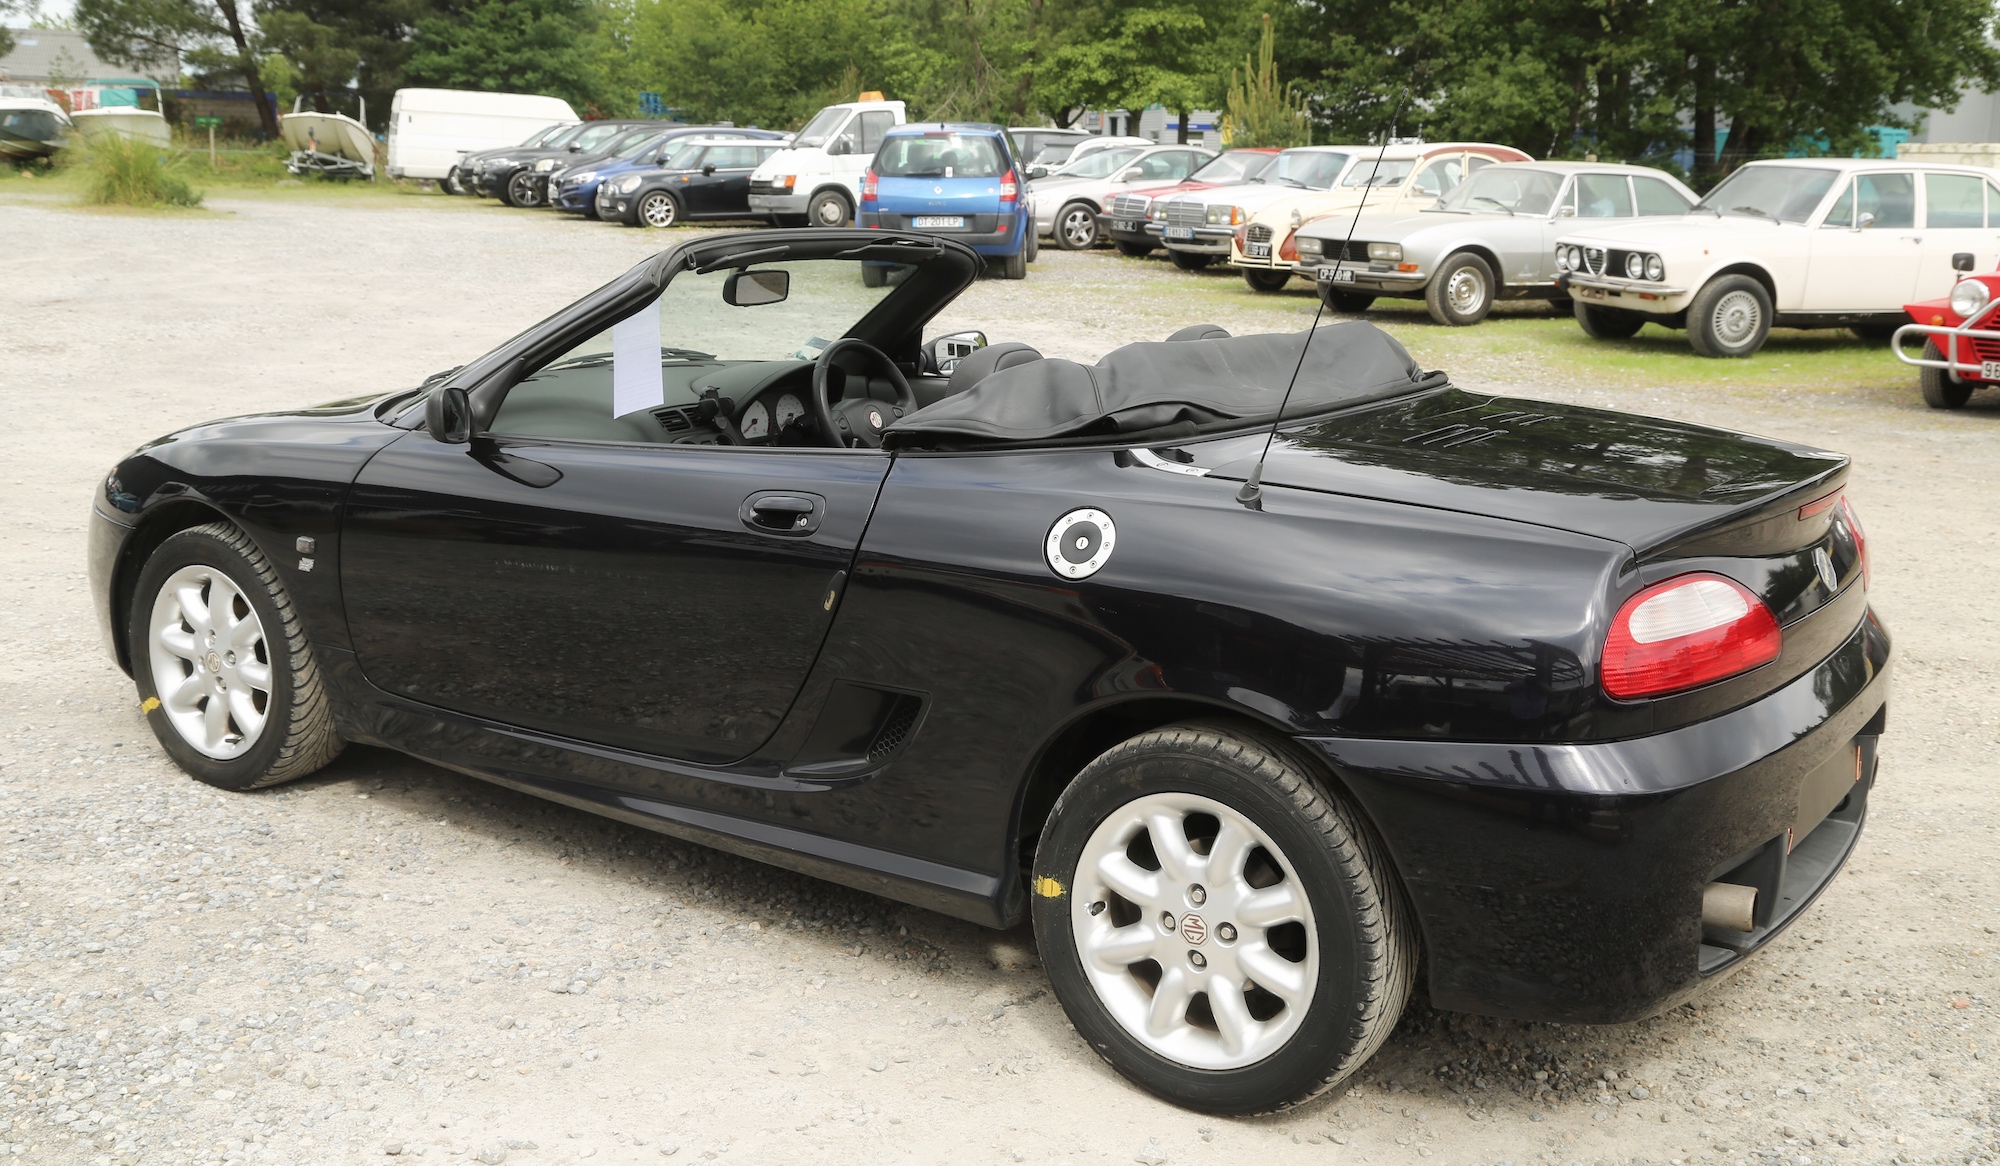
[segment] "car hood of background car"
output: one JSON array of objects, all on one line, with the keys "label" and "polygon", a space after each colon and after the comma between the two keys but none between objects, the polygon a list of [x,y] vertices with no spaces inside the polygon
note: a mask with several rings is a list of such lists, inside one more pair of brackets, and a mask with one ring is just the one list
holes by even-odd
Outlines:
[{"label": "car hood of background car", "polygon": [[1242,208],[1248,213],[1252,213],[1274,202],[1297,195],[1317,192],[1305,191],[1293,186],[1261,183],[1247,183],[1225,187],[1197,199],[1204,205],[1234,205]]},{"label": "car hood of background car", "polygon": [[1774,232],[1806,230],[1802,224],[1782,223],[1759,217],[1699,213],[1680,216],[1661,216],[1632,220],[1619,225],[1594,225],[1582,220],[1567,220],[1573,225],[1562,231],[1561,240],[1572,242],[1600,242],[1654,251],[1670,247],[1695,248],[1711,246],[1718,237],[1745,239],[1767,238]]},{"label": "car hood of background car", "polygon": [[1371,242],[1404,242],[1428,229],[1436,228],[1449,232],[1478,223],[1508,220],[1509,216],[1496,212],[1464,214],[1452,212],[1421,212],[1414,214],[1388,214],[1372,215],[1364,212],[1358,219],[1339,215],[1324,216],[1308,222],[1298,231],[1298,236],[1330,240],[1347,238],[1352,224],[1352,238]]}]

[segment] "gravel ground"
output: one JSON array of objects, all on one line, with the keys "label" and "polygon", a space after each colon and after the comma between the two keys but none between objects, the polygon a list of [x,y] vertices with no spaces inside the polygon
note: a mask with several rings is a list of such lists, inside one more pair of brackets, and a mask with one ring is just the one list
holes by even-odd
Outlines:
[{"label": "gravel ground", "polygon": [[[661,245],[661,236],[437,199],[312,202],[214,198],[212,212],[164,217],[87,213],[19,193],[0,196],[0,389],[19,421],[4,434],[0,588],[0,827],[0,1152],[31,1163],[666,1162],[1109,1162],[1774,1163],[2000,1161],[1998,870],[1991,757],[2000,729],[1991,574],[1998,407],[1932,415],[1917,402],[1912,377],[1788,393],[1685,384],[1588,382],[1494,358],[1452,368],[1464,386],[1636,409],[1829,444],[1857,456],[1854,495],[1871,537],[1878,605],[1899,640],[1900,670],[1873,817],[1853,864],[1801,924],[1695,1003],[1639,1025],[1599,1028],[1501,1023],[1413,1006],[1393,1041],[1345,1094],[1280,1118],[1220,1121],[1172,1109],[1125,1085],[1078,1042],[1049,995],[1027,932],[996,933],[549,805],[387,752],[355,748],[317,778],[256,795],[224,795],[185,778],[154,745],[126,680],[100,648],[82,571],[88,496],[99,474],[141,440],[210,417],[390,389],[467,358]],[[1302,325],[1309,296],[1252,297],[1228,276],[1185,277],[1162,263],[1046,252],[1026,284],[980,283],[952,317],[1074,357],[1202,319],[1244,330]],[[1421,359],[1448,341],[1409,312],[1382,313]]]}]

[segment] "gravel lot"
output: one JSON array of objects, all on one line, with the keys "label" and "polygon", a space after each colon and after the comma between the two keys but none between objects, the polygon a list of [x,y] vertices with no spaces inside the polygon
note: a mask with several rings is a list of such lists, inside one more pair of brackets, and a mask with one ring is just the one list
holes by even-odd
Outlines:
[{"label": "gravel lot", "polygon": [[[1782,390],[1719,386],[1691,356],[1687,381],[1586,379],[1479,352],[1403,310],[1380,313],[1426,363],[1446,363],[1463,386],[1634,409],[1823,443],[1857,456],[1855,498],[1871,539],[1878,605],[1899,641],[1900,669],[1873,817],[1854,863],[1802,923],[1694,1005],[1635,1026],[1591,1028],[1501,1023],[1413,1007],[1393,1042],[1345,1095],[1274,1120],[1217,1120],[1172,1109],[1127,1086],[1078,1043],[1048,993],[1026,929],[1002,935],[536,801],[389,753],[355,748],[318,778],[256,795],[223,795],[182,776],[154,745],[125,679],[101,650],[82,572],[90,489],[120,454],[170,428],[224,414],[294,406],[405,384],[467,358],[663,244],[661,236],[440,199],[213,199],[211,212],[169,216],[82,213],[35,194],[0,194],[0,391],[17,418],[6,430],[0,544],[0,772],[0,1151],[36,1164],[448,1162],[1032,1162],[1851,1163],[2000,1161],[2000,859],[1991,757],[2000,732],[1993,579],[2000,406],[1986,400],[1955,416],[1924,411],[1910,374]],[[951,313],[993,335],[1081,358],[1204,319],[1242,330],[1303,326],[1310,296],[1252,297],[1229,275],[1183,276],[1162,263],[1046,252],[1026,283],[982,282]]]}]

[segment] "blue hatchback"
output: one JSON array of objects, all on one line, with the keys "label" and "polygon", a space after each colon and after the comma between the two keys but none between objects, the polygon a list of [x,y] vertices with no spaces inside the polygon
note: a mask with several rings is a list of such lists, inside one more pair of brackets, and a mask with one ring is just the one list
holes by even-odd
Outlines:
[{"label": "blue hatchback", "polygon": [[1023,172],[1002,126],[976,123],[932,123],[897,127],[886,133],[863,181],[858,222],[862,227],[922,232],[955,238],[994,260],[1004,278],[1023,279],[1037,249],[1031,206],[1021,176]]}]

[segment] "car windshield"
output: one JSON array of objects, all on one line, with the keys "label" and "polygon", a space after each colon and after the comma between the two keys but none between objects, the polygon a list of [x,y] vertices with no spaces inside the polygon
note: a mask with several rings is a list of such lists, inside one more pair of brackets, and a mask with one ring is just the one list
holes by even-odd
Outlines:
[{"label": "car windshield", "polygon": [[540,148],[557,148],[567,145],[592,127],[587,123],[577,123],[560,129],[557,133],[540,143]]},{"label": "car windshield", "polygon": [[662,347],[698,350],[724,361],[812,360],[831,340],[843,336],[901,281],[891,277],[872,287],[864,279],[863,264],[850,259],[782,260],[757,269],[788,272],[790,286],[782,301],[747,307],[732,306],[723,297],[731,272],[725,269],[703,274],[684,271],[675,275],[657,302]]},{"label": "car windshield", "polygon": [[1358,164],[1344,176],[1340,183],[1341,187],[1383,187],[1399,185],[1412,172],[1415,164],[1413,160],[1385,160],[1380,162],[1365,161]]},{"label": "car windshield", "polygon": [[1739,169],[1699,201],[1695,208],[1725,215],[1766,218],[1781,222],[1802,223],[1808,219],[1839,176],[1829,168],[1794,166],[1751,166]]},{"label": "car windshield", "polygon": [[45,110],[17,109],[0,111],[0,128],[11,134],[37,141],[55,141],[62,135],[62,123],[54,113]]},{"label": "car windshield", "polygon": [[700,144],[679,146],[660,164],[667,169],[684,170],[697,168],[704,146]]},{"label": "car windshield", "polygon": [[629,156],[640,148],[658,139],[659,131],[651,128],[639,128],[616,138],[600,147],[600,152],[610,155],[622,157]]},{"label": "car windshield", "polygon": [[544,145],[554,141],[562,135],[569,127],[558,125],[552,125],[537,131],[520,144],[525,147],[534,147]]},{"label": "car windshield", "polygon": [[884,139],[872,166],[881,177],[966,178],[998,178],[1007,171],[1005,157],[997,140],[991,136],[938,132],[894,136]]},{"label": "car windshield", "polygon": [[1227,151],[1191,174],[1188,181],[1223,184],[1253,179],[1272,163],[1275,154],[1248,150]]},{"label": "car windshield", "polygon": [[1537,215],[1548,214],[1562,186],[1562,177],[1556,173],[1510,166],[1489,166],[1479,171],[1452,191],[1440,204],[1444,209],[1477,213],[1504,212]]},{"label": "car windshield", "polygon": [[661,134],[655,134],[638,139],[636,143],[618,151],[620,157],[630,160],[636,160],[661,150],[669,145],[669,137]]},{"label": "car windshield", "polygon": [[1061,177],[1095,179],[1107,177],[1140,155],[1140,149],[1135,147],[1107,149],[1095,152],[1063,168],[1059,173]]},{"label": "car windshield", "polygon": [[1066,161],[1077,148],[1080,143],[1076,141],[1063,141],[1044,146],[1033,158],[1033,164],[1054,168]]},{"label": "car windshield", "polygon": [[794,146],[815,147],[823,145],[827,139],[846,119],[850,111],[840,107],[831,107],[820,110],[794,138]]},{"label": "car windshield", "polygon": [[589,153],[600,149],[622,133],[626,132],[627,127],[612,125],[595,125],[584,129],[570,144],[578,153]]},{"label": "car windshield", "polygon": [[1271,165],[1261,176],[1262,182],[1322,191],[1331,188],[1350,160],[1350,154],[1313,150],[1288,150],[1280,153]]}]

